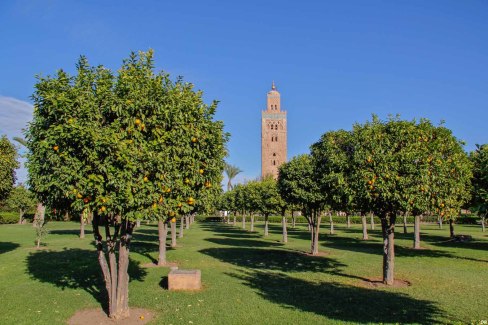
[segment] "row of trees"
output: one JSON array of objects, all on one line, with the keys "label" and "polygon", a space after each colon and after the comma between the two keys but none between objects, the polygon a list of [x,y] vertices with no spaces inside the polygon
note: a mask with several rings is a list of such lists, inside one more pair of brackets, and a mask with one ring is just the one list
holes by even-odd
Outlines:
[{"label": "row of trees", "polygon": [[109,300],[109,317],[122,318],[128,315],[128,255],[134,228],[138,220],[157,220],[160,233],[160,251],[165,248],[168,223],[177,217],[208,209],[215,205],[214,200],[221,191],[220,185],[226,152],[225,144],[229,136],[223,132],[223,122],[213,120],[217,103],[204,104],[201,91],[194,91],[192,84],[179,79],[172,81],[166,73],[154,73],[153,51],[133,53],[123,63],[117,74],[102,66],[91,67],[84,56],[77,63],[77,74],[73,77],[61,69],[55,76],[39,77],[34,95],[34,117],[27,131],[29,185],[42,204],[53,209],[92,216],[92,225],[100,264]]},{"label": "row of trees", "polygon": [[[244,185],[238,185],[224,196],[224,207],[228,210],[248,211],[252,215],[253,211],[259,212],[266,217],[270,213],[282,213],[287,206],[302,211],[308,221],[311,232],[311,254],[318,254],[318,237],[322,215],[343,210],[346,214],[361,213],[363,226],[363,238],[367,240],[366,215],[372,213],[380,218],[383,238],[383,281],[387,284],[394,283],[394,230],[397,217],[411,215],[415,217],[414,248],[420,248],[420,216],[425,215],[437,215],[449,222],[453,236],[453,222],[463,205],[467,204],[473,191],[473,201],[482,215],[486,214],[486,174],[486,146],[480,146],[469,158],[462,148],[462,143],[453,136],[451,131],[442,125],[434,126],[429,120],[405,121],[397,117],[382,121],[374,115],[372,121],[354,125],[351,131],[342,130],[327,132],[311,148],[311,153],[295,157],[280,167],[277,184],[272,179],[252,182]],[[259,192],[259,188],[267,188],[265,192]],[[267,226],[265,220],[265,235]]]}]

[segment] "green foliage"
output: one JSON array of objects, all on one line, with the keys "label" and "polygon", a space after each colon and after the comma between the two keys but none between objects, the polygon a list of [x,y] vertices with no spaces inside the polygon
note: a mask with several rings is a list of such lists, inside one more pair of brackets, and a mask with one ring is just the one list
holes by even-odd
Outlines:
[{"label": "green foliage", "polygon": [[304,209],[319,209],[323,207],[327,194],[321,191],[315,177],[315,171],[310,155],[300,155],[281,165],[279,169],[279,173],[277,185],[280,194],[287,203],[297,205]]},{"label": "green foliage", "polygon": [[0,139],[0,201],[5,200],[8,196],[10,192],[13,188],[16,178],[15,169],[19,167],[19,164],[16,159],[17,157],[17,153],[15,148],[13,144],[8,140],[6,136],[1,136]]},{"label": "green foliage", "polygon": [[180,79],[173,83],[165,73],[154,74],[153,51],[131,54],[118,71],[117,77],[105,67],[90,67],[85,57],[81,57],[77,65],[77,75],[73,77],[61,70],[53,77],[39,77],[34,96],[34,118],[26,135],[30,151],[28,165],[31,188],[45,205],[61,210],[69,210],[78,213],[87,208],[102,215],[120,214],[132,221],[139,219],[157,219],[193,211],[198,200],[208,201],[210,197],[205,191],[218,194],[213,185],[221,183],[224,164],[225,146],[228,135],[223,133],[223,122],[213,120],[217,104],[206,105],[202,98],[202,91],[193,91],[193,85]]},{"label": "green foliage", "polygon": [[36,201],[32,193],[22,185],[17,185],[12,191],[6,201],[7,206],[12,210],[19,211],[23,215],[26,211],[34,208],[36,204]]},{"label": "green foliage", "polygon": [[470,153],[470,159],[473,164],[472,194],[472,199],[471,204],[473,208],[480,216],[488,214],[488,147],[487,143],[482,145],[477,145],[477,149]]},{"label": "green foliage", "polygon": [[260,212],[263,215],[268,215],[274,213],[280,213],[285,203],[281,197],[278,191],[277,182],[271,176],[255,183],[254,187],[255,195],[256,200],[255,205],[256,210]]},{"label": "green foliage", "polygon": [[224,171],[228,179],[227,188],[228,191],[232,189],[233,187],[231,182],[242,170],[240,169],[236,166],[226,163],[224,167]]},{"label": "green foliage", "polygon": [[327,194],[325,197],[327,203],[333,210],[340,211],[352,211],[355,209],[354,202],[355,194],[351,184],[351,175],[353,171],[351,156],[354,150],[354,145],[351,138],[351,132],[340,130],[325,133],[318,142],[311,146],[311,152],[315,177],[319,185],[321,192]]},{"label": "green foliage", "polygon": [[390,118],[386,123],[374,117],[372,122],[355,125],[353,131],[354,150],[352,156],[353,169],[351,182],[359,209],[363,211],[372,211],[378,216],[394,215],[399,212],[409,212],[416,215],[430,211],[437,212],[448,219],[457,216],[461,207],[469,197],[469,183],[471,175],[471,166],[460,142],[452,135],[451,131],[442,126],[436,127],[426,120],[422,120],[418,123],[414,121],[404,121],[397,118]]},{"label": "green foliage", "polygon": [[0,212],[0,224],[11,224],[18,223],[19,219],[19,214],[16,212]]}]

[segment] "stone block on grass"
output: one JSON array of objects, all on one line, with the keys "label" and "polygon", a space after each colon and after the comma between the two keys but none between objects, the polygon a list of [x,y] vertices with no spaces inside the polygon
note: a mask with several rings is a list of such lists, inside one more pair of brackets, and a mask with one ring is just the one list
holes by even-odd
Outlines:
[{"label": "stone block on grass", "polygon": [[168,290],[201,290],[201,270],[188,270],[174,269],[169,272],[168,277]]}]

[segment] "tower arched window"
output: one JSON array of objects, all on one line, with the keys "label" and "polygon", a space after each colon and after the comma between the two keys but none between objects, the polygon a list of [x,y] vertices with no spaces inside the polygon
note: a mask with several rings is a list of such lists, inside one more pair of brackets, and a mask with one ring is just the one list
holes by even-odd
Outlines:
[{"label": "tower arched window", "polygon": [[273,153],[273,157],[277,156],[276,155],[276,153]]}]

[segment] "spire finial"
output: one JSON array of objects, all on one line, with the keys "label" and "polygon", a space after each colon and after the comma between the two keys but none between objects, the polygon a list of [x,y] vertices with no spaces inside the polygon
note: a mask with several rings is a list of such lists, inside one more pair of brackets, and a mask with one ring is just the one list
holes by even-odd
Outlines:
[{"label": "spire finial", "polygon": [[273,79],[272,84],[272,90],[276,90],[275,84]]}]

